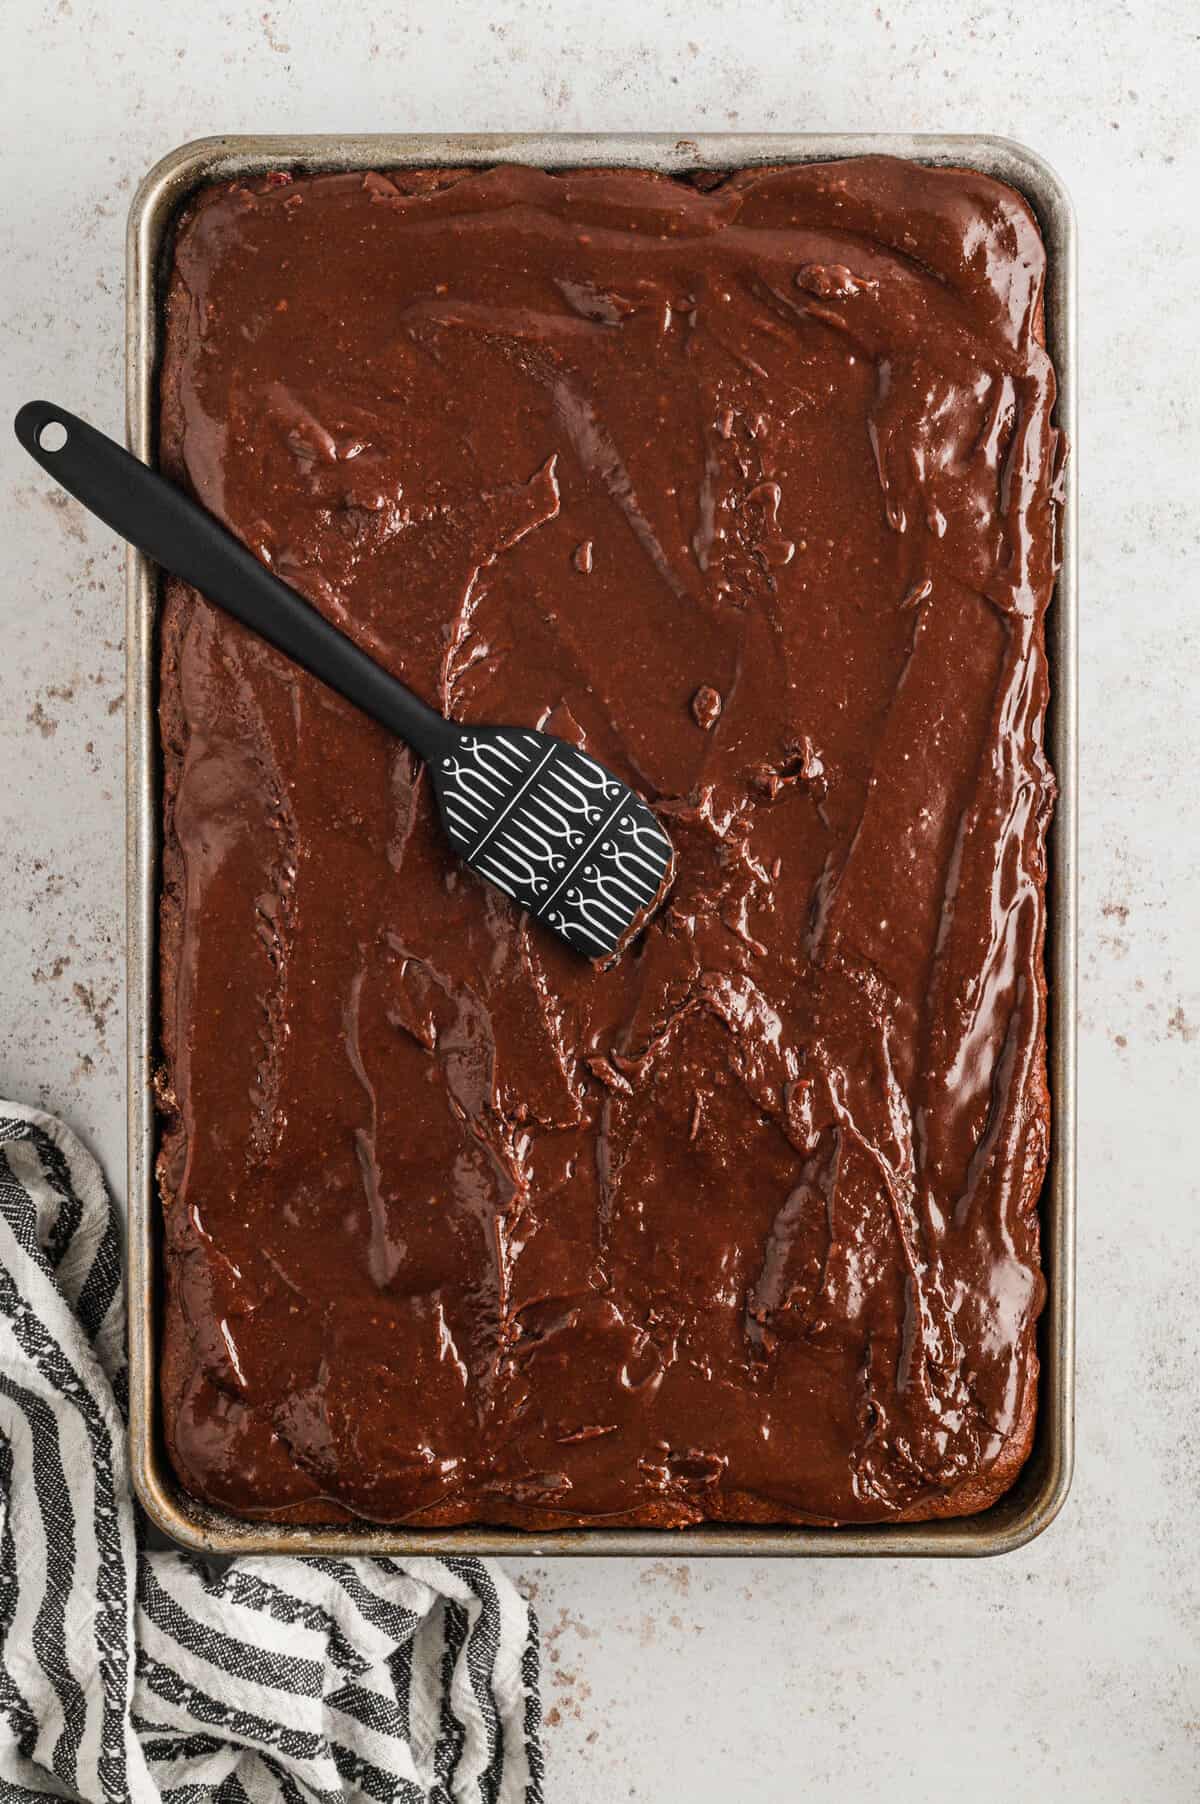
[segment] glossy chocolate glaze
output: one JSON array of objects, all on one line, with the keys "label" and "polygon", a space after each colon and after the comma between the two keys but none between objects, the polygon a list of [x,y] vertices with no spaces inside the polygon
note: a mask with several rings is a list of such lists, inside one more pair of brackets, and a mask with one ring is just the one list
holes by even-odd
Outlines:
[{"label": "glossy chocolate glaze", "polygon": [[163,1387],[170,1452],[188,1488],[236,1512],[542,1524],[742,1520],[865,1521],[979,1509],[1009,1484],[1033,1432],[1040,1279],[1036,1203],[1046,1158],[1042,845],[1054,784],[1043,753],[1044,621],[1055,566],[1053,374],[1041,341],[1043,246],[1025,203],[982,175],[871,160],[681,181],[642,172],[369,174],[226,186],[201,195],[178,234],[162,386],[162,461],[254,550],[408,683],[459,719],[544,725],[585,745],[655,802],[678,850],[674,890],[633,949],[607,970],[578,958],[454,861],[408,751],[178,584],[164,615],[163,1192],[170,1253]]}]

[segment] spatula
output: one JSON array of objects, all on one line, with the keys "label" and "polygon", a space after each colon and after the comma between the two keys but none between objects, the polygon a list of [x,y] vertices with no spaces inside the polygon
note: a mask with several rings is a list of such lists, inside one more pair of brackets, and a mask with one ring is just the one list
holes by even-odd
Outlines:
[{"label": "spatula", "polygon": [[465,726],[446,719],[386,671],[265,566],[215,518],[109,438],[61,408],[35,400],[20,408],[15,421],[16,436],[38,463],[80,502],[122,536],[404,740],[425,761],[446,832],[462,860],[586,955],[603,960],[623,945],[666,888],[673,870],[673,848],[651,809],[628,785],[576,746],[528,727]]}]

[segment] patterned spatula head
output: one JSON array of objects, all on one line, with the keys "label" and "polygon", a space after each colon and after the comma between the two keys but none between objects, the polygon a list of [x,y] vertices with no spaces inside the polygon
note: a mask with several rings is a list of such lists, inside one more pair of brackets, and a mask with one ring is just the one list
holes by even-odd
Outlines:
[{"label": "patterned spatula head", "polygon": [[557,737],[523,728],[459,727],[455,742],[428,765],[443,820],[454,846],[468,864],[584,954],[595,959],[611,955],[664,892],[673,872],[673,847],[648,805],[627,785],[584,752]]}]

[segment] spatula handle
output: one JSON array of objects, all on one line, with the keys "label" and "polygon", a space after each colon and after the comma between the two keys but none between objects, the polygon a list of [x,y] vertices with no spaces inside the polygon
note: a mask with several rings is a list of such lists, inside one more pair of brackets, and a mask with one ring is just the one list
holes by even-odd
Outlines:
[{"label": "spatula handle", "polygon": [[453,727],[353,643],[294,590],[278,578],[209,513],[111,439],[67,411],[44,401],[32,401],[21,408],[14,421],[17,438],[44,470],[93,513],[169,572],[183,579],[275,647],[409,743],[426,760],[434,759],[455,740]]}]

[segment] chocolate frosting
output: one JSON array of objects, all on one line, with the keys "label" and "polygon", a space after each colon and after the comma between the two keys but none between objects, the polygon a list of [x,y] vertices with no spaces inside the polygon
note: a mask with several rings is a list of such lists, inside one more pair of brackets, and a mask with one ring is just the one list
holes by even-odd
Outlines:
[{"label": "chocolate frosting", "polygon": [[1042,749],[1047,680],[1042,627],[1056,566],[1054,380],[1041,337],[1044,249],[1026,203],[980,174],[871,160],[681,180],[644,172],[493,170],[271,178],[204,191],[177,233],[161,391],[163,466],[373,656],[456,719],[546,727],[585,746],[653,802],[678,851],[674,888],[632,949],[606,969],[579,958],[458,864],[440,832],[422,770],[407,749],[179,584],[163,621],[162,1184],[169,1254],[162,1396],[171,1457],[190,1490],[238,1513],[528,1525],[733,1520],[867,1521],[978,1509],[1004,1490],[1029,1448],[1035,1403],[1039,1196],[1049,1133],[1044,1063],[1043,838],[1054,786]]}]

